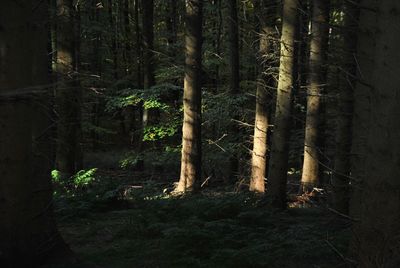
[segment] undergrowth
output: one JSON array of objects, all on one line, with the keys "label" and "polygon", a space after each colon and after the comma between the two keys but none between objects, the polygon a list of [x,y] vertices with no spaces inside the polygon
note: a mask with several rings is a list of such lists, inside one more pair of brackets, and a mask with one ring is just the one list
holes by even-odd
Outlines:
[{"label": "undergrowth", "polygon": [[136,183],[135,187],[122,187],[105,180],[102,192],[82,194],[78,196],[58,199],[57,211],[61,232],[74,251],[81,257],[102,267],[323,267],[346,267],[345,263],[338,253],[346,253],[349,234],[349,222],[318,208],[307,209],[303,208],[291,209],[285,212],[273,212],[259,205],[257,199],[247,194],[239,194],[219,192],[210,192],[182,197],[173,197],[166,194],[165,186],[154,183]]}]

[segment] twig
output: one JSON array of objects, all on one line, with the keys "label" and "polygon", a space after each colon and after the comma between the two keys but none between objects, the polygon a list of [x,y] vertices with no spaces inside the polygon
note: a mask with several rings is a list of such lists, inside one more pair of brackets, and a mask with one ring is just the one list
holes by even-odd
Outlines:
[{"label": "twig", "polygon": [[209,178],[208,176],[202,184],[201,184],[200,188],[204,188],[203,187],[211,178],[211,176],[209,176]]},{"label": "twig", "polygon": [[345,256],[330,242],[327,240],[325,240],[325,241],[332,250],[345,262],[347,262],[347,260]]},{"label": "twig", "polygon": [[330,211],[340,216],[355,222],[359,222],[360,220],[361,219],[353,218],[336,210],[331,208],[326,208]]}]

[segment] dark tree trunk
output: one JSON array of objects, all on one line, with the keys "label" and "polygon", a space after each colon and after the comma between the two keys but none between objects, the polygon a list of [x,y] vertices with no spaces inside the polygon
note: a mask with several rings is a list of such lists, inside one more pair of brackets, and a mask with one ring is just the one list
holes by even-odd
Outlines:
[{"label": "dark tree trunk", "polygon": [[[52,107],[46,106],[49,102],[48,89],[47,90],[49,74],[47,54],[48,22],[47,1],[35,1],[20,3],[9,0],[2,2],[7,8],[0,9],[0,112],[0,131],[1,135],[0,150],[0,267],[34,267],[57,254],[61,257],[66,255],[68,250],[58,232],[53,218],[52,207],[52,190],[49,172],[52,164],[48,161],[52,151],[45,137],[49,137],[49,120],[47,112]],[[32,13],[32,6],[36,7]],[[31,89],[27,87],[36,87]]]},{"label": "dark tree trunk", "polygon": [[[237,0],[227,0],[228,30],[228,46],[230,75],[229,80],[229,86],[228,93],[234,97],[240,92],[240,81],[239,48],[239,24],[237,12]],[[239,167],[239,161],[238,157],[237,152],[233,152],[229,160],[229,173],[227,182],[234,181],[238,175]],[[236,137],[240,136],[238,134],[239,129],[232,119],[238,119],[237,115],[233,114],[229,126],[229,131],[231,136],[235,137],[232,141],[238,142]]]},{"label": "dark tree trunk", "polygon": [[119,69],[118,53],[117,44],[118,28],[113,11],[113,2],[112,0],[108,0],[108,16],[110,29],[112,33],[111,36],[111,49],[113,57],[113,78],[118,81],[119,76],[118,67]]},{"label": "dark tree trunk", "polygon": [[[354,129],[354,134],[364,134],[361,138],[354,139],[355,151],[352,167],[352,176],[363,183],[354,186],[360,186],[359,195],[361,201],[358,206],[358,211],[351,217],[357,217],[353,230],[353,245],[355,249],[359,267],[400,267],[400,231],[399,227],[400,219],[400,171],[399,167],[400,151],[400,126],[399,122],[400,114],[400,98],[399,89],[400,81],[399,70],[400,56],[398,52],[400,45],[399,27],[400,23],[400,2],[396,0],[383,1],[365,0],[360,2],[361,9],[359,39],[357,58],[359,74],[355,92],[354,127],[360,129]],[[356,142],[362,142],[366,149],[360,149]]]},{"label": "dark tree trunk", "polygon": [[353,102],[355,82],[355,78],[357,74],[356,58],[358,22],[359,12],[359,8],[355,2],[346,1],[344,7],[344,19],[343,40],[344,38],[343,65],[341,75],[345,77],[339,90],[337,109],[337,113],[335,147],[334,172],[332,180],[333,191],[332,202],[333,208],[343,213],[347,214],[349,210],[349,185],[351,173],[351,161],[350,157],[352,142],[352,124]]},{"label": "dark tree trunk", "polygon": [[80,120],[81,98],[81,91],[77,77],[78,67],[78,54],[79,36],[77,36],[77,19],[78,13],[72,5],[72,0],[57,0],[57,58],[56,67],[57,77],[56,100],[56,110],[59,117],[57,127],[57,151],[56,155],[57,169],[62,173],[64,177],[68,177],[77,172],[80,167],[81,148],[80,147]]}]

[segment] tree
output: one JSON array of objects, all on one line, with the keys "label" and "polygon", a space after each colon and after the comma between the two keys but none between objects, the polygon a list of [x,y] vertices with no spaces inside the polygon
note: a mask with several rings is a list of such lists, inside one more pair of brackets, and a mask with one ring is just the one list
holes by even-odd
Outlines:
[{"label": "tree", "polygon": [[201,177],[201,87],[202,43],[202,12],[203,0],[186,0],[185,31],[185,67],[184,90],[183,103],[184,113],[182,135],[182,145],[181,168],[180,179],[176,191],[181,192],[192,191],[195,187],[195,183],[200,181]]},{"label": "tree", "polygon": [[301,187],[300,192],[311,192],[313,188],[317,186],[319,182],[319,158],[318,139],[319,117],[321,102],[321,96],[323,88],[326,83],[326,59],[329,35],[329,0],[314,0],[313,3],[312,13],[310,51],[309,62],[310,71],[307,92],[307,107],[304,152],[304,157],[301,182]]},{"label": "tree", "polygon": [[[400,55],[398,51],[400,44],[399,28],[400,22],[400,2],[392,0],[384,1],[363,0],[359,5],[366,8],[361,10],[360,19],[359,43],[357,57],[359,65],[358,81],[355,91],[354,127],[362,127],[357,131],[362,131],[366,125],[368,131],[364,134],[366,149],[362,157],[365,162],[353,162],[352,176],[361,180],[360,196],[362,201],[355,216],[359,219],[355,224],[353,241],[356,248],[356,254],[360,267],[400,267],[400,231],[398,227],[400,220],[400,204],[399,200],[400,178],[399,162],[400,156],[400,127],[399,123],[400,111],[400,101],[399,88],[400,82],[399,69]],[[358,100],[358,94],[362,94],[362,98]],[[363,116],[366,112],[370,116]]]},{"label": "tree", "polygon": [[359,8],[357,2],[359,1],[345,1],[344,9],[343,52],[342,70],[341,75],[345,78],[342,85],[339,90],[337,107],[338,111],[336,124],[334,170],[332,181],[333,190],[332,203],[333,208],[343,213],[348,214],[350,194],[349,190],[350,186],[349,184],[351,175],[351,161],[350,159],[352,143],[352,121],[354,90],[357,72],[356,54],[357,42],[356,34],[358,29]]},{"label": "tree", "polygon": [[112,33],[110,36],[111,36],[111,49],[113,57],[113,77],[116,81],[119,77],[119,73],[118,71],[119,65],[118,57],[117,40],[118,32],[118,28],[113,11],[113,2],[112,0],[108,0],[108,16],[110,29]]},{"label": "tree", "polygon": [[[228,92],[234,97],[240,92],[240,75],[239,52],[239,24],[237,12],[237,0],[227,0],[228,22],[228,38],[229,36],[228,45],[229,63],[230,69],[229,84],[229,88]],[[230,156],[229,163],[230,164],[229,171],[228,180],[232,180],[236,176],[238,175],[239,164],[238,157],[236,151]],[[232,136],[237,137],[238,129],[236,125],[232,121],[230,125],[230,133]],[[235,114],[232,119],[237,119]]]},{"label": "tree", "polygon": [[[43,145],[39,132],[45,136],[49,134],[44,131],[44,126],[48,120],[44,111],[46,107],[39,108],[37,104],[48,93],[45,89],[48,80],[47,41],[47,30],[49,29],[46,25],[48,18],[46,1],[28,1],[23,3],[7,0],[3,3],[7,8],[0,9],[0,111],[1,115],[0,120],[1,139],[0,144],[0,199],[0,267],[32,267],[47,260],[55,255],[63,256],[69,252],[57,230],[52,213],[52,191],[49,173],[49,165],[46,161],[47,145]],[[32,102],[33,94],[40,96]]]},{"label": "tree", "polygon": [[78,51],[79,37],[76,33],[77,29],[77,20],[79,15],[73,4],[73,0],[57,0],[57,35],[56,42],[57,50],[56,69],[57,75],[56,100],[56,108],[59,118],[57,128],[57,145],[56,160],[57,168],[64,177],[68,177],[76,173],[80,168],[81,154],[80,141],[81,91],[77,76],[78,74]]},{"label": "tree", "polygon": [[229,48],[229,56],[230,78],[229,91],[233,94],[237,94],[240,89],[239,82],[240,84],[240,76],[239,72],[240,68],[239,61],[239,27],[237,11],[237,0],[227,0],[228,14],[228,26]]},{"label": "tree", "polygon": [[283,3],[282,28],[281,42],[280,63],[278,83],[276,107],[274,121],[273,137],[272,144],[270,164],[270,171],[268,177],[268,193],[272,207],[282,208],[286,208],[286,188],[287,178],[288,156],[288,142],[290,134],[291,113],[293,96],[292,91],[294,83],[294,69],[295,63],[294,54],[296,30],[299,3],[298,0],[285,0]]},{"label": "tree", "polygon": [[258,11],[258,18],[260,27],[259,52],[259,60],[258,64],[261,70],[257,80],[256,101],[256,110],[254,131],[251,170],[250,191],[261,193],[265,193],[265,184],[267,161],[267,153],[268,147],[267,138],[268,126],[269,122],[268,117],[268,103],[270,100],[270,94],[269,90],[274,86],[274,78],[271,72],[271,66],[273,66],[274,57],[273,52],[273,39],[275,31],[274,26],[275,26],[276,4],[275,0],[261,0],[255,4],[255,7]]}]

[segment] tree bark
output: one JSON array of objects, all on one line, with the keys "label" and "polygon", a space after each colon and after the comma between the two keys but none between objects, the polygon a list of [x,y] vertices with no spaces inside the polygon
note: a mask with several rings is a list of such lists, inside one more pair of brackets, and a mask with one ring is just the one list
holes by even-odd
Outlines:
[{"label": "tree bark", "polygon": [[239,63],[239,27],[237,11],[237,0],[227,0],[228,14],[228,26],[229,48],[229,55],[230,77],[230,84],[229,91],[231,94],[235,94],[239,93],[240,89],[239,82],[240,84]]},{"label": "tree bark", "polygon": [[319,116],[321,105],[321,96],[326,80],[326,58],[328,46],[329,32],[329,0],[314,0],[313,3],[312,27],[311,31],[310,52],[309,64],[310,68],[310,73],[307,91],[307,104],[306,125],[305,134],[304,157],[301,182],[301,186],[300,193],[306,193],[311,192],[319,183],[319,151],[318,142]]},{"label": "tree bark", "polygon": [[153,21],[154,5],[153,0],[142,0],[143,18],[143,39],[144,61],[144,88],[146,89],[150,88],[155,85],[154,68],[154,28]]},{"label": "tree bark", "polygon": [[181,169],[180,179],[176,191],[181,192],[191,191],[195,189],[196,183],[199,184],[201,177],[201,87],[202,51],[202,14],[203,0],[186,0],[185,31],[185,67],[184,90],[183,102],[184,108],[184,114],[182,134],[182,146]]},{"label": "tree bark", "polygon": [[257,80],[256,101],[256,110],[255,121],[251,170],[250,191],[258,193],[265,193],[265,184],[267,161],[268,142],[267,141],[268,126],[269,122],[268,117],[268,104],[271,100],[271,94],[270,90],[274,85],[274,78],[271,72],[271,68],[273,65],[273,44],[276,9],[276,0],[261,0],[258,6],[258,18],[260,26],[260,34],[258,64],[261,68],[259,76]]},{"label": "tree bark", "polygon": [[283,3],[283,13],[280,60],[280,64],[275,115],[273,136],[270,165],[270,171],[268,177],[268,193],[270,200],[272,206],[281,209],[286,207],[286,191],[287,177],[288,157],[291,116],[292,104],[293,97],[292,92],[294,84],[294,71],[295,61],[294,56],[296,29],[299,4],[298,0],[285,0]]},{"label": "tree bark", "polygon": [[400,153],[400,126],[399,122],[400,114],[400,97],[399,90],[400,80],[399,71],[400,54],[398,52],[400,45],[399,27],[400,23],[400,2],[395,0],[381,1],[365,0],[359,5],[366,8],[361,10],[358,53],[357,58],[359,65],[359,80],[356,87],[354,127],[360,127],[358,133],[368,127],[368,132],[364,134],[366,147],[364,151],[360,151],[363,162],[357,162],[361,158],[356,154],[352,167],[352,176],[361,180],[360,195],[361,202],[358,206],[358,211],[354,216],[360,220],[354,224],[353,240],[357,255],[359,267],[400,267],[400,231],[399,227],[400,217],[400,171],[399,167]]},{"label": "tree bark", "polygon": [[63,175],[66,178],[74,174],[78,171],[80,165],[79,160],[81,154],[80,141],[80,112],[81,92],[77,78],[78,66],[78,44],[79,37],[76,36],[76,23],[78,14],[73,5],[72,0],[57,0],[57,58],[56,67],[57,77],[56,100],[56,108],[59,118],[57,128],[57,155],[56,153],[57,168]]},{"label": "tree bark", "polygon": [[334,170],[332,181],[333,192],[332,199],[332,205],[334,209],[343,213],[347,214],[349,210],[349,193],[351,170],[351,161],[350,157],[352,142],[352,120],[354,93],[354,89],[356,81],[357,69],[356,62],[357,36],[359,12],[357,1],[352,2],[346,1],[344,7],[344,27],[343,31],[344,47],[343,55],[344,56],[341,75],[345,77],[339,92],[337,108],[338,112],[337,115],[336,128]]},{"label": "tree bark", "polygon": [[111,48],[113,56],[113,78],[118,81],[119,76],[118,67],[119,69],[118,53],[117,44],[118,28],[113,11],[113,2],[112,0],[108,0],[108,16],[111,32],[112,32],[111,37]]},{"label": "tree bark", "polygon": [[[229,81],[229,88],[228,92],[234,99],[240,91],[240,76],[239,53],[239,24],[237,12],[237,0],[227,0],[228,26],[228,46],[230,74]],[[235,179],[238,175],[239,167],[239,161],[237,151],[236,153],[234,149],[232,153],[229,160],[229,173],[228,177],[227,182],[235,181]],[[234,113],[230,119],[229,128],[229,132],[232,137],[232,142],[234,143],[238,142],[236,137],[240,136],[238,134],[239,130],[237,125],[231,119],[238,119]]]},{"label": "tree bark", "polygon": [[1,135],[0,146],[0,267],[34,267],[54,255],[62,252],[67,253],[67,248],[57,230],[52,213],[52,194],[51,183],[49,175],[48,146],[43,143],[43,137],[47,135],[46,130],[48,120],[45,113],[49,107],[41,107],[38,102],[45,101],[41,105],[47,103],[47,99],[38,98],[32,101],[32,96],[46,96],[46,84],[48,80],[47,42],[48,34],[47,1],[35,1],[19,3],[10,0],[6,0],[2,3],[6,8],[0,9],[0,115],[0,131]]}]

